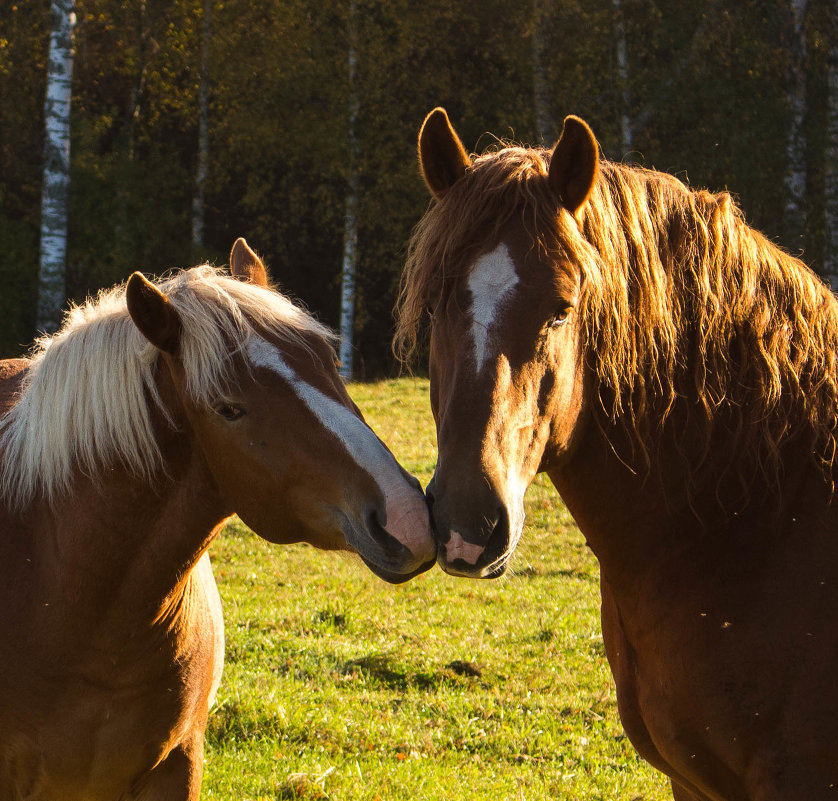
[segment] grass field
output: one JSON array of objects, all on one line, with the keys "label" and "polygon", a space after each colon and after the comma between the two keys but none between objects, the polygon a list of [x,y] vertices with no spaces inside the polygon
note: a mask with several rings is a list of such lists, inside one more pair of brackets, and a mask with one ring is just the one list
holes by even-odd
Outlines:
[{"label": "grass field", "polygon": [[[285,799],[490,801],[556,799],[669,799],[664,779],[636,756],[620,725],[600,631],[597,564],[546,478],[539,477],[527,494],[527,525],[510,574],[494,582],[453,579],[436,569],[398,588],[385,584],[351,557],[318,552],[308,546],[269,546],[238,523],[230,524],[213,547],[214,568],[224,603],[227,632],[227,663],[217,705],[209,720],[203,799]],[[435,438],[424,379],[402,379],[370,385],[354,385],[350,390],[369,421],[407,468],[427,484],[435,460]]]}]

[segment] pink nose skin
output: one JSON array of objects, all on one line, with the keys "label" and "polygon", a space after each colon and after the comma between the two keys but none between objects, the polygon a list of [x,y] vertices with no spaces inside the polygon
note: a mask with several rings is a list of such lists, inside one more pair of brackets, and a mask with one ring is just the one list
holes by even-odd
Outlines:
[{"label": "pink nose skin", "polygon": [[484,546],[466,542],[458,532],[452,530],[450,533],[450,538],[445,547],[445,554],[447,562],[452,562],[457,559],[461,559],[470,564],[475,564],[484,550]]},{"label": "pink nose skin", "polygon": [[416,565],[422,565],[434,560],[436,556],[436,546],[431,530],[429,512],[423,496],[411,488],[408,492],[386,493],[387,511],[387,532],[403,545],[408,548],[416,559]]}]

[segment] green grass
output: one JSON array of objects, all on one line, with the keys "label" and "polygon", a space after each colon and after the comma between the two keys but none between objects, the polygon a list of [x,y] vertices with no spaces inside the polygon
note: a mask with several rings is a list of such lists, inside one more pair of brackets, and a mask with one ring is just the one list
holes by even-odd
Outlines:
[{"label": "green grass", "polygon": [[[379,580],[352,557],[320,552],[306,546],[269,546],[238,523],[231,524],[213,546],[214,567],[224,603],[227,632],[227,661],[218,703],[209,720],[203,799],[336,799],[356,801],[423,799],[486,801],[556,799],[669,799],[664,779],[636,756],[620,725],[600,629],[597,563],[546,478],[539,477],[527,494],[527,526],[510,575],[495,581],[456,580],[436,569],[396,588]],[[351,388],[354,399],[405,467],[427,484],[435,461],[435,437],[424,379],[402,379]]]}]

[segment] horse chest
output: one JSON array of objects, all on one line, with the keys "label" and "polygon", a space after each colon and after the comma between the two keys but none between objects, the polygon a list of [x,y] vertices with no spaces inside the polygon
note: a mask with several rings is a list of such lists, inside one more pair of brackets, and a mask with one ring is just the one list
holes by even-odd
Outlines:
[{"label": "horse chest", "polygon": [[203,705],[203,713],[196,718],[205,721],[206,690],[201,686],[191,686],[184,676],[174,675],[142,686],[121,690],[95,686],[84,680],[71,681],[57,693],[53,686],[46,695],[51,702],[38,704],[39,709],[17,710],[17,725],[6,720],[0,742],[0,763],[3,773],[0,783],[0,797],[43,799],[85,799],[89,801],[119,798],[143,775],[153,768],[174,746],[191,736],[197,710]]},{"label": "horse chest", "polygon": [[4,679],[0,694],[0,797],[45,801],[60,798],[64,801],[111,801],[124,795],[177,745],[202,737],[213,680],[217,636],[207,627],[204,612],[199,606],[190,625],[179,625],[177,642],[166,639],[147,642],[148,648],[138,646],[131,656],[118,652],[82,653],[48,665],[30,661],[12,668],[8,658],[0,659],[0,670]]}]

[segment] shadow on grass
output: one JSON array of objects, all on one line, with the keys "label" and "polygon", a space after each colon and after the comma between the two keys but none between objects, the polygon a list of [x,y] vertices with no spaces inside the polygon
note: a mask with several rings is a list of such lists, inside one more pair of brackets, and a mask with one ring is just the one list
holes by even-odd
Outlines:
[{"label": "shadow on grass", "polygon": [[[290,676],[304,688],[312,682],[319,686],[330,683],[339,687],[342,692],[355,692],[354,687],[400,693],[410,690],[431,693],[442,687],[487,688],[482,669],[476,664],[458,659],[431,671],[410,669],[384,654],[375,653],[344,661],[338,660],[335,655],[297,653],[268,668],[272,673]],[[207,742],[216,746],[229,741],[250,741],[256,739],[272,739],[303,743],[313,740],[329,749],[337,746],[332,733],[310,728],[308,723],[289,718],[280,704],[264,702],[261,698],[241,699],[231,697],[222,701],[210,714],[207,731]]]},{"label": "shadow on grass", "polygon": [[416,689],[433,691],[444,685],[458,684],[471,684],[474,680],[482,676],[482,671],[477,665],[460,660],[456,660],[435,671],[412,671],[395,664],[387,655],[373,654],[346,661],[341,672],[347,676],[356,676],[363,679],[370,684],[385,689],[403,691],[409,689]]},{"label": "shadow on grass", "polygon": [[515,577],[528,579],[537,578],[570,578],[590,582],[598,580],[599,576],[595,573],[587,569],[581,569],[571,568],[546,570],[530,566],[515,570]]}]

